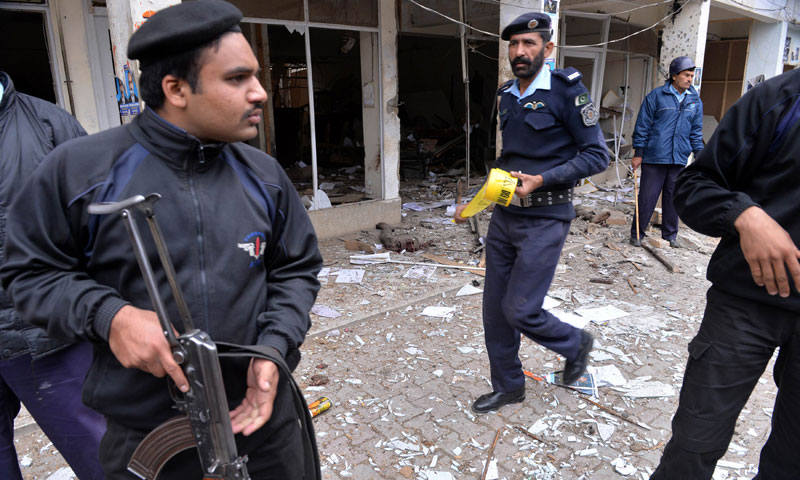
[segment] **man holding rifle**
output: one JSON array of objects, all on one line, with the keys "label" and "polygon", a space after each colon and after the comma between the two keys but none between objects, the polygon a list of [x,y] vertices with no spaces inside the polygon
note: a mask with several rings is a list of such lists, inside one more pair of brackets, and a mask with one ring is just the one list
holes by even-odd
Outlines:
[{"label": "man holding rifle", "polygon": [[[134,478],[126,469],[134,449],[153,428],[175,415],[164,376],[169,376],[183,393],[189,390],[187,379],[174,358],[154,311],[121,219],[115,215],[91,215],[86,210],[91,203],[116,202],[135,195],[161,194],[157,209],[161,228],[195,326],[217,341],[266,347],[295,369],[300,357],[299,348],[311,323],[308,314],[320,285],[316,278],[322,262],[312,225],[292,185],[275,159],[240,142],[255,136],[267,96],[257,77],[259,65],[239,27],[241,11],[220,0],[200,0],[172,6],[155,14],[130,38],[128,56],[141,62],[140,94],[148,107],[130,124],[94,135],[53,150],[21,194],[9,216],[7,260],[0,274],[22,317],[46,328],[51,335],[94,342],[95,357],[83,389],[84,402],[107,417],[108,428],[99,452],[107,479]],[[223,360],[221,367],[239,454],[248,456],[247,469],[253,479],[303,478],[301,437],[287,382],[274,363],[263,359]],[[188,450],[167,463],[159,478],[180,479],[202,478],[196,452]],[[160,298],[172,298],[164,273],[156,271]],[[185,331],[173,301],[166,306],[178,332]],[[144,239],[148,252],[155,252],[151,237]]]}]

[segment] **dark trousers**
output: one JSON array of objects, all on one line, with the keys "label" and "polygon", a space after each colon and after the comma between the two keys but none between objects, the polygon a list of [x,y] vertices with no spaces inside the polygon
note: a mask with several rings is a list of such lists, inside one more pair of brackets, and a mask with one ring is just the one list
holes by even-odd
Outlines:
[{"label": "dark trousers", "polygon": [[542,308],[544,298],[550,286],[570,224],[568,221],[514,215],[501,208],[495,208],[487,234],[486,253],[487,270],[483,300],[483,319],[486,347],[489,358],[493,390],[499,392],[511,392],[523,387],[525,382],[518,353],[521,334],[571,360],[577,356],[581,339],[580,330],[562,322],[556,317]]},{"label": "dark trousers", "polygon": [[[279,383],[272,416],[264,427],[247,437],[240,434],[235,436],[238,454],[242,456],[247,455],[248,459],[246,464],[251,480],[303,480],[304,476],[303,448],[300,427],[293,404],[293,399],[289,386],[283,377]],[[148,431],[133,429],[108,418],[108,428],[100,446],[100,458],[107,480],[131,480],[139,478],[127,471],[127,465],[135,449],[146,436]],[[158,476],[157,480],[199,480],[204,478],[196,448],[191,448],[172,457],[166,464]]]},{"label": "dark trousers", "polygon": [[81,403],[81,391],[86,372],[92,360],[92,347],[88,344],[77,344],[37,360],[33,360],[29,354],[9,360],[0,361],[0,477],[5,480],[22,479],[14,443],[14,420],[20,410],[20,402],[24,404],[39,426],[81,480],[103,479],[103,475],[98,458],[99,444],[105,430],[104,418]]},{"label": "dark trousers", "polygon": [[761,452],[758,480],[797,480],[800,476],[800,411],[797,406],[800,395],[800,314],[761,304],[722,292],[714,287],[707,292],[707,307],[698,334],[689,344],[689,358],[681,391],[678,409],[672,421],[673,436],[666,446],[660,463],[650,480],[698,480],[711,478],[717,461],[723,456],[733,435],[737,418],[777,347],[780,351],[772,373],[778,388],[772,419],[772,430]]},{"label": "dark trousers", "polygon": [[[641,163],[641,180],[639,189],[638,208],[640,216],[639,229],[639,239],[643,238],[658,201],[659,194],[663,191],[662,198],[662,239],[671,240],[677,238],[679,219],[673,203],[674,187],[677,176],[683,170],[684,166],[671,164],[651,164]],[[636,238],[636,221],[635,216],[631,228],[631,237]]]}]

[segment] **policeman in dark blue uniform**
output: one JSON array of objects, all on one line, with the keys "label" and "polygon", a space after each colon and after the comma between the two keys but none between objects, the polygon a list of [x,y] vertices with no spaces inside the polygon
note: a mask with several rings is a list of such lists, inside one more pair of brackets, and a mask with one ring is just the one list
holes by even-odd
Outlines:
[{"label": "policeman in dark blue uniform", "polygon": [[[512,173],[520,181],[511,206],[494,208],[487,238],[486,257],[487,267],[483,306],[485,337],[490,364],[493,391],[478,398],[471,407],[478,413],[494,410],[506,404],[522,402],[525,396],[524,376],[518,354],[521,334],[565,357],[564,384],[572,384],[584,373],[593,340],[590,334],[563,322],[542,308],[544,298],[550,286],[571,221],[575,216],[572,200],[572,188],[577,180],[603,171],[608,165],[608,152],[597,124],[598,112],[581,81],[581,74],[573,68],[552,71],[544,66],[544,58],[552,52],[550,17],[542,13],[528,13],[517,18],[503,30],[501,38],[509,42],[509,60],[516,79],[501,86],[498,92],[500,127],[502,131],[503,151],[495,165]],[[456,209],[455,220],[463,222],[463,205]]]}]

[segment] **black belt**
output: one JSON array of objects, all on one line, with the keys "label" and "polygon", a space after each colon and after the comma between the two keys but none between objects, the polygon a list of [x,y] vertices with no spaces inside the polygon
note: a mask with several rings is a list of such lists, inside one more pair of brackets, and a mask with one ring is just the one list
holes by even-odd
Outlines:
[{"label": "black belt", "polygon": [[520,197],[515,194],[512,198],[510,205],[513,205],[526,208],[529,207],[535,207],[571,203],[573,198],[573,188],[554,191],[536,191],[529,194],[524,197]]}]

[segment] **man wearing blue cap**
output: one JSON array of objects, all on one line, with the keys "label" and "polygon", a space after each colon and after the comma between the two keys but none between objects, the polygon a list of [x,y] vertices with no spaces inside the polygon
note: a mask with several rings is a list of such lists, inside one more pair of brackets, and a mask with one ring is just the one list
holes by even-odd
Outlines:
[{"label": "man wearing blue cap", "polygon": [[679,221],[673,202],[675,180],[687,163],[689,154],[693,152],[696,158],[703,148],[702,121],[703,109],[699,94],[692,85],[696,66],[689,57],[679,56],[671,61],[669,69],[669,77],[663,86],[657,87],[646,96],[640,108],[633,136],[634,156],[632,160],[633,171],[642,166],[641,181],[638,198],[639,221],[634,218],[631,228],[630,244],[640,247],[660,194],[662,194],[662,214],[661,235],[674,248],[681,247],[677,238]]},{"label": "man wearing blue cap", "polygon": [[[116,215],[90,215],[86,207],[95,202],[113,202],[154,192],[163,196],[155,210],[194,324],[216,341],[260,347],[293,370],[300,359],[299,349],[310,326],[309,312],[320,286],[316,276],[322,264],[314,230],[293,185],[275,159],[241,142],[256,136],[267,94],[258,80],[259,65],[239,26],[243,14],[229,3],[218,0],[196,0],[160,10],[131,36],[127,55],[141,64],[140,94],[147,107],[132,123],[59,146],[46,158],[21,193],[8,218],[7,260],[2,269],[2,280],[21,315],[56,336],[94,342],[94,359],[83,387],[84,402],[107,417],[107,430],[98,453],[107,479],[136,478],[126,468],[134,450],[149,431],[177,415],[164,377],[168,375],[182,392],[190,387],[162,332],[121,218]],[[308,459],[289,380],[270,359],[245,357],[220,362],[239,456],[249,456],[246,466],[252,479],[316,478],[304,459]],[[158,478],[179,480],[204,478],[196,450],[185,450],[168,461]],[[158,275],[158,296],[172,299],[167,279]],[[172,320],[181,318],[173,301],[166,306]],[[187,327],[177,320],[175,328],[182,332]],[[156,256],[152,243],[147,240],[152,258]]]},{"label": "man wearing blue cap", "polygon": [[[568,385],[578,380],[585,371],[593,340],[590,334],[561,321],[542,307],[575,212],[572,203],[573,185],[580,179],[603,171],[608,165],[608,153],[598,124],[598,112],[581,81],[581,74],[573,68],[551,71],[543,63],[554,47],[549,15],[541,13],[526,13],[514,20],[502,32],[501,38],[509,42],[509,60],[516,79],[503,84],[498,91],[499,121],[502,132],[503,150],[495,165],[509,172],[519,180],[511,206],[494,208],[487,237],[486,254],[487,268],[483,304],[483,320],[493,391],[479,397],[471,406],[474,411],[482,413],[497,409],[506,404],[522,402],[525,397],[525,379],[518,354],[521,334],[566,357],[562,381]],[[461,215],[465,204],[456,209],[455,221],[466,221]]]}]

